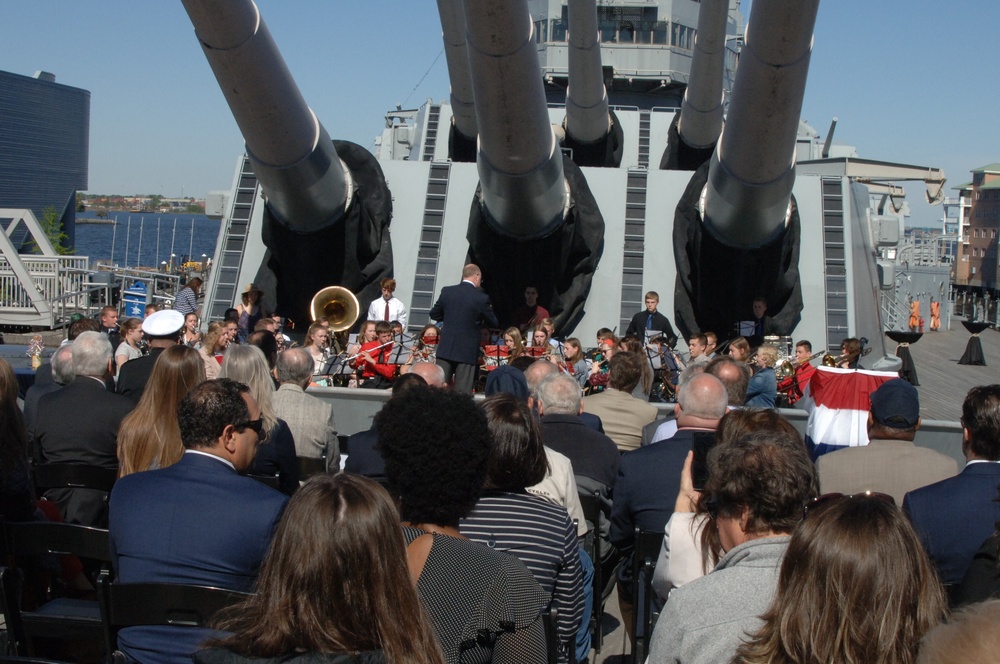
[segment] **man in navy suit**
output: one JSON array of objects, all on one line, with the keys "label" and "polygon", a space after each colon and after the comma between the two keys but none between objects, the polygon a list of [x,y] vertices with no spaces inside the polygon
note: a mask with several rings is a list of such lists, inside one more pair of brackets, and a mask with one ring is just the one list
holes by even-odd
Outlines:
[{"label": "man in navy suit", "polygon": [[447,381],[454,377],[454,390],[461,392],[471,393],[479,358],[479,331],[482,326],[497,327],[498,322],[489,297],[481,288],[482,275],[479,267],[473,264],[464,266],[461,284],[444,287],[437,301],[430,311],[428,316],[433,320],[443,322],[437,353],[437,363],[444,369]]},{"label": "man in navy suit", "polygon": [[621,458],[617,479],[615,484],[610,527],[610,540],[626,557],[618,572],[619,603],[625,623],[630,626],[634,619],[631,591],[631,559],[636,526],[644,531],[662,533],[674,510],[680,488],[681,472],[697,431],[713,432],[727,409],[727,392],[721,381],[713,375],[702,373],[696,375],[681,387],[675,409],[678,430],[672,438],[625,453]]},{"label": "man in navy suit", "polygon": [[902,508],[910,519],[944,584],[960,584],[979,546],[993,533],[996,522],[1000,521],[1000,505],[997,501],[1000,478],[1000,384],[971,388],[962,406],[963,449],[967,462],[965,468],[956,476],[907,493]]},{"label": "man in navy suit", "polygon": [[[183,398],[178,410],[181,438],[186,451],[179,462],[166,468],[128,475],[117,482],[111,495],[109,536],[113,563],[119,583],[173,583],[203,585],[250,592],[287,498],[264,484],[240,475],[251,465],[263,432],[260,408],[246,386],[225,378],[202,383]],[[119,634],[118,647],[132,660],[147,662],[191,662],[191,656],[213,632],[206,629],[165,626],[124,628]]]}]

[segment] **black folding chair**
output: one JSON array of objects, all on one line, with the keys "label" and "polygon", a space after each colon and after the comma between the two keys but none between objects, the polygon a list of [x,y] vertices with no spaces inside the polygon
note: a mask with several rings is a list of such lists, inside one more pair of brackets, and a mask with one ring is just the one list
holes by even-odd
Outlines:
[{"label": "black folding chair", "polygon": [[250,595],[246,593],[214,587],[193,585],[160,583],[137,583],[125,584],[111,581],[110,575],[102,575],[100,582],[100,607],[105,648],[109,662],[124,661],[124,657],[117,649],[117,635],[119,630],[126,627],[149,626],[206,627],[217,612],[246,600]]},{"label": "black folding chair", "polygon": [[635,533],[632,563],[632,596],[635,608],[635,621],[633,629],[633,662],[639,664],[645,661],[652,630],[659,613],[654,611],[652,581],[655,568],[663,542],[664,533],[660,531],[644,531],[637,527]]},{"label": "black folding chair", "polygon": [[[40,557],[55,555],[71,555],[97,563],[110,564],[108,534],[105,530],[72,524],[45,522],[29,522],[19,523],[5,522],[3,527],[7,553],[16,566],[0,568],[0,593],[8,634],[8,652],[15,655],[35,655],[33,639],[43,636],[57,640],[87,639],[99,642],[101,638],[101,622],[98,602],[92,600],[54,596],[52,584],[42,583]],[[22,603],[26,583],[31,583],[40,604],[33,610],[26,610]]]},{"label": "black folding chair", "polygon": [[546,641],[548,664],[575,664],[575,643],[568,643],[560,641],[556,627],[559,615],[558,609],[551,608],[542,613],[543,625]]},{"label": "black folding chair", "polygon": [[325,455],[319,458],[311,457],[307,457],[297,456],[299,471],[299,475],[300,481],[304,481],[315,475],[325,474],[327,471],[327,463]]},{"label": "black folding chair", "polygon": [[46,463],[32,465],[32,478],[37,494],[42,495],[45,491],[58,488],[79,488],[92,489],[110,492],[117,478],[117,470],[101,467],[80,464]]},{"label": "black folding chair", "polygon": [[593,588],[593,605],[590,626],[593,646],[596,652],[600,655],[603,643],[604,585],[604,581],[601,561],[604,554],[600,530],[600,519],[602,510],[603,500],[600,491],[589,492],[579,491],[579,497],[589,531],[585,540],[584,549],[591,558],[594,567]]},{"label": "black folding chair", "polygon": [[274,489],[280,492],[280,478],[278,474],[271,475],[263,474],[248,474],[246,476]]}]

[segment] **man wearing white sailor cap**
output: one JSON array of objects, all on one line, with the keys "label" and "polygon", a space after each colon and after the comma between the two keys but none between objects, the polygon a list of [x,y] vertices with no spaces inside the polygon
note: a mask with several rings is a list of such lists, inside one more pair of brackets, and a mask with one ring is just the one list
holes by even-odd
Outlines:
[{"label": "man wearing white sailor cap", "polygon": [[119,373],[116,391],[136,402],[140,399],[151,374],[157,358],[163,350],[177,344],[185,319],[184,315],[174,310],[162,310],[154,313],[145,318],[142,324],[142,329],[149,341],[149,351],[147,355],[130,361],[123,365]]}]

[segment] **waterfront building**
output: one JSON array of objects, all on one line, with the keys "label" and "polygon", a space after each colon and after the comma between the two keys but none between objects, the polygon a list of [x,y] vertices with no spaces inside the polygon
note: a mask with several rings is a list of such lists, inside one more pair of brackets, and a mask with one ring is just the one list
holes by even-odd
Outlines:
[{"label": "waterfront building", "polygon": [[[40,71],[29,77],[0,70],[0,208],[31,209],[37,219],[42,220],[46,208],[54,208],[68,237],[67,245],[73,246],[75,238],[75,205],[77,192],[88,188],[90,91],[55,83],[55,75]],[[15,242],[25,238],[10,238]]]},{"label": "waterfront building", "polygon": [[967,202],[967,207],[963,206],[964,217],[962,221],[963,235],[960,250],[961,254],[956,271],[956,285],[998,290],[998,231],[1000,227],[1000,162],[972,170],[973,181],[957,188],[960,192],[963,202]]}]

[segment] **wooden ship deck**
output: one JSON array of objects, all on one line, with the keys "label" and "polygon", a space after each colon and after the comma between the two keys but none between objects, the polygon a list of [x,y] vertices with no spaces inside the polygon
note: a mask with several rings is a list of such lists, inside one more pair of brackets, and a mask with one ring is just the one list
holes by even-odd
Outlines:
[{"label": "wooden ship deck", "polygon": [[[925,333],[918,342],[909,347],[916,369],[921,410],[921,417],[925,420],[941,420],[955,422],[960,419],[962,402],[971,387],[1000,382],[1000,332],[990,328],[979,334],[987,366],[958,365],[958,361],[963,354],[970,335],[962,326],[960,321],[952,319],[952,330]],[[894,352],[896,348],[895,342],[886,340],[888,352]]]}]

